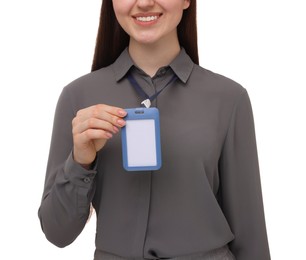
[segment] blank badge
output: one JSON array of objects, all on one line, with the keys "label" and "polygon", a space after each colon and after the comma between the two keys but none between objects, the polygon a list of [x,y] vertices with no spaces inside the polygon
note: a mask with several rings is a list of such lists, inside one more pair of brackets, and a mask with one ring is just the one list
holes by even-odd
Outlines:
[{"label": "blank badge", "polygon": [[125,117],[126,125],[122,129],[122,143],[123,165],[126,171],[151,171],[160,169],[161,165],[161,156],[160,133],[159,112],[157,108],[136,108],[132,109],[125,109],[127,116]]}]

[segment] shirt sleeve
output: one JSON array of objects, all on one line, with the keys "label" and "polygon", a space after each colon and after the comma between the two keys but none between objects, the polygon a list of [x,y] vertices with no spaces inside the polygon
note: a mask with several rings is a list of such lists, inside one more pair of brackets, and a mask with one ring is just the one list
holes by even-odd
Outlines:
[{"label": "shirt sleeve", "polygon": [[235,106],[232,114],[219,165],[221,190],[221,206],[225,215],[234,234],[235,238],[230,244],[230,248],[237,260],[269,260],[270,256],[265,222],[259,169],[253,115],[248,93],[244,90]]},{"label": "shirt sleeve", "polygon": [[55,113],[52,137],[49,155],[43,195],[40,207],[38,213],[42,229],[49,241],[59,247],[65,247],[74,241],[84,228],[89,215],[90,204],[95,190],[95,185],[94,178],[96,173],[95,166],[93,170],[87,170],[75,162],[71,151],[73,146],[72,135],[72,128],[71,123],[75,113],[70,98],[69,92],[66,87],[59,98]]}]

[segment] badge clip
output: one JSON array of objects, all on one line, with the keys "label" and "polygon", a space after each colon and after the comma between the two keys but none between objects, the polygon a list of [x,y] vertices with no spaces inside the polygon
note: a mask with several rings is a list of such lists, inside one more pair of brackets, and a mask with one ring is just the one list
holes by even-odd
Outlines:
[{"label": "badge clip", "polygon": [[150,99],[147,99],[143,101],[140,103],[146,107],[146,108],[150,108],[151,104],[151,103]]}]

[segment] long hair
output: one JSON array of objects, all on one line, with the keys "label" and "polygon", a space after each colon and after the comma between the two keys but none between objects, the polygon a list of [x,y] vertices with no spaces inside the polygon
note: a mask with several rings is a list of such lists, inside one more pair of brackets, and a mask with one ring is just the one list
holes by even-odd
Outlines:
[{"label": "long hair", "polygon": [[[100,18],[93,61],[91,70],[94,71],[111,64],[118,58],[121,53],[129,44],[129,35],[125,32],[117,21],[113,7],[112,0],[103,0],[101,8]],[[198,52],[197,37],[196,7],[196,0],[190,0],[190,5],[184,12],[181,20],[177,28],[179,43],[185,49],[187,54],[190,56],[194,63],[199,64]]]}]

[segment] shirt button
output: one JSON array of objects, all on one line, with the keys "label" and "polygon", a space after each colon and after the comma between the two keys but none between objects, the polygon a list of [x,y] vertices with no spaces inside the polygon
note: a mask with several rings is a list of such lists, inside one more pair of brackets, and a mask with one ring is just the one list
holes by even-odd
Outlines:
[{"label": "shirt button", "polygon": [[85,183],[90,183],[91,181],[92,180],[88,177],[84,178],[84,180]]},{"label": "shirt button", "polygon": [[166,68],[162,68],[160,71],[160,74],[163,75],[167,72],[167,69]]}]

